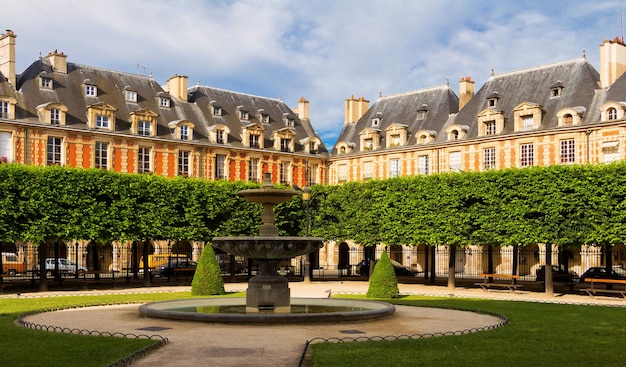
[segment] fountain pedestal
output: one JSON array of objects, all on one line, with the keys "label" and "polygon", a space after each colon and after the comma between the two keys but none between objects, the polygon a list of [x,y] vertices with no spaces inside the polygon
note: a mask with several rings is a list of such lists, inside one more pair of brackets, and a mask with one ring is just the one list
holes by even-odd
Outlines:
[{"label": "fountain pedestal", "polygon": [[277,313],[290,313],[290,291],[287,278],[275,272],[278,266],[278,261],[266,261],[261,264],[262,273],[250,279],[246,295],[246,312],[250,312],[273,311]]}]

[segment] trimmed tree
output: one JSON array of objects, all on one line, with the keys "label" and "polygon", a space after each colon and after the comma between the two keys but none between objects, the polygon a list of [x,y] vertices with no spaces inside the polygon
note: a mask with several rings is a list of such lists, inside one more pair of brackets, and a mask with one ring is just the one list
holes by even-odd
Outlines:
[{"label": "trimmed tree", "polygon": [[192,295],[222,295],[226,293],[225,291],[223,279],[221,275],[221,271],[213,249],[209,242],[205,246],[200,258],[196,271],[193,278],[191,291]]},{"label": "trimmed tree", "polygon": [[369,298],[394,298],[398,296],[399,292],[398,284],[394,269],[388,256],[386,250],[385,250],[375,265],[366,296]]}]

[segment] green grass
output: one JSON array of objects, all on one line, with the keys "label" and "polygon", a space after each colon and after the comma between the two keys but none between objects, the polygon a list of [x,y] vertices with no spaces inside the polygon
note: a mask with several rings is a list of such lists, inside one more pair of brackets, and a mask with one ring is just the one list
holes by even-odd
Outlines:
[{"label": "green grass", "polygon": [[467,335],[413,340],[327,344],[313,344],[312,349],[311,366],[317,367],[332,366],[383,366],[479,366],[483,367],[516,366],[624,366],[626,339],[626,308],[487,300],[438,298],[412,296],[390,302],[397,304],[434,307],[449,307],[488,311],[507,315],[510,323],[502,328]]},{"label": "green grass", "polygon": [[115,337],[99,337],[57,333],[28,329],[17,326],[14,322],[18,315],[29,311],[85,305],[105,304],[127,302],[146,302],[185,298],[189,298],[191,293],[161,293],[147,294],[55,297],[41,298],[0,298],[0,365],[4,366],[53,367],[57,366],[70,367],[101,367],[125,357],[146,346],[153,344],[155,340],[137,339],[130,339]]}]

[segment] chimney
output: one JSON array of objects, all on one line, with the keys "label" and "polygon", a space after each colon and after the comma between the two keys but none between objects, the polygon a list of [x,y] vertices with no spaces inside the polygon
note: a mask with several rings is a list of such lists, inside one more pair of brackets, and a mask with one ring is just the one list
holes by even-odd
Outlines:
[{"label": "chimney", "polygon": [[600,45],[600,80],[602,88],[609,88],[626,70],[626,46],[623,40],[618,37],[612,40],[604,40],[603,44]]},{"label": "chimney", "polygon": [[352,123],[355,122],[365,114],[369,108],[369,101],[364,99],[364,97],[360,97],[357,99],[354,98],[354,94],[350,98],[345,100],[345,117],[344,124]]},{"label": "chimney", "polygon": [[15,49],[15,40],[16,36],[13,31],[7,29],[5,34],[0,35],[0,73],[2,73],[4,77],[8,79],[10,83],[14,86],[16,85],[16,75],[15,64],[16,60]]},{"label": "chimney", "polygon": [[310,118],[309,109],[309,101],[304,98],[306,97],[301,97],[299,100],[296,112],[299,118],[302,119],[308,119]]},{"label": "chimney", "polygon": [[184,76],[174,75],[167,80],[166,85],[167,92],[173,97],[180,100],[187,102],[188,100],[188,77]]},{"label": "chimney", "polygon": [[54,52],[49,53],[46,57],[51,64],[54,72],[58,72],[63,74],[67,74],[67,64],[66,60],[68,56],[63,54],[63,52],[59,53],[58,53],[56,49]]},{"label": "chimney", "polygon": [[460,92],[459,100],[459,110],[461,110],[473,97],[475,93],[474,81],[471,80],[471,77],[467,76],[469,77],[461,78],[459,88],[459,94]]}]

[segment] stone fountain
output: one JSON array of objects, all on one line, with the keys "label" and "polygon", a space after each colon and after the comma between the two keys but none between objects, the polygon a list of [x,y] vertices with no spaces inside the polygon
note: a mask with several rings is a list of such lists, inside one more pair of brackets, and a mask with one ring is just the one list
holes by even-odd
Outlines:
[{"label": "stone fountain", "polygon": [[254,259],[260,266],[260,273],[250,279],[246,295],[246,312],[273,311],[278,313],[290,311],[290,291],[287,278],[278,274],[278,265],[281,260],[308,254],[324,246],[322,237],[303,237],[279,236],[275,221],[274,207],[278,204],[292,200],[293,196],[298,195],[298,191],[274,188],[271,179],[271,173],[266,173],[262,189],[251,189],[239,191],[239,195],[243,197],[248,201],[262,204],[263,209],[262,218],[262,224],[259,230],[259,236],[253,237],[215,237],[212,241],[213,246],[229,254]]},{"label": "stone fountain", "polygon": [[139,311],[142,316],[167,319],[227,323],[263,324],[274,323],[331,323],[372,320],[394,316],[395,306],[384,302],[346,299],[312,298],[291,298],[287,278],[278,274],[278,265],[281,260],[308,254],[323,246],[323,237],[304,237],[278,236],[278,230],[274,224],[275,216],[273,209],[277,204],[291,200],[299,191],[274,188],[271,181],[271,173],[266,173],[262,189],[243,190],[238,193],[248,201],[263,204],[262,223],[258,236],[246,237],[214,237],[211,244],[229,254],[253,259],[260,264],[260,273],[250,279],[244,306],[243,298],[218,298],[186,299],[151,303],[140,306]]}]

